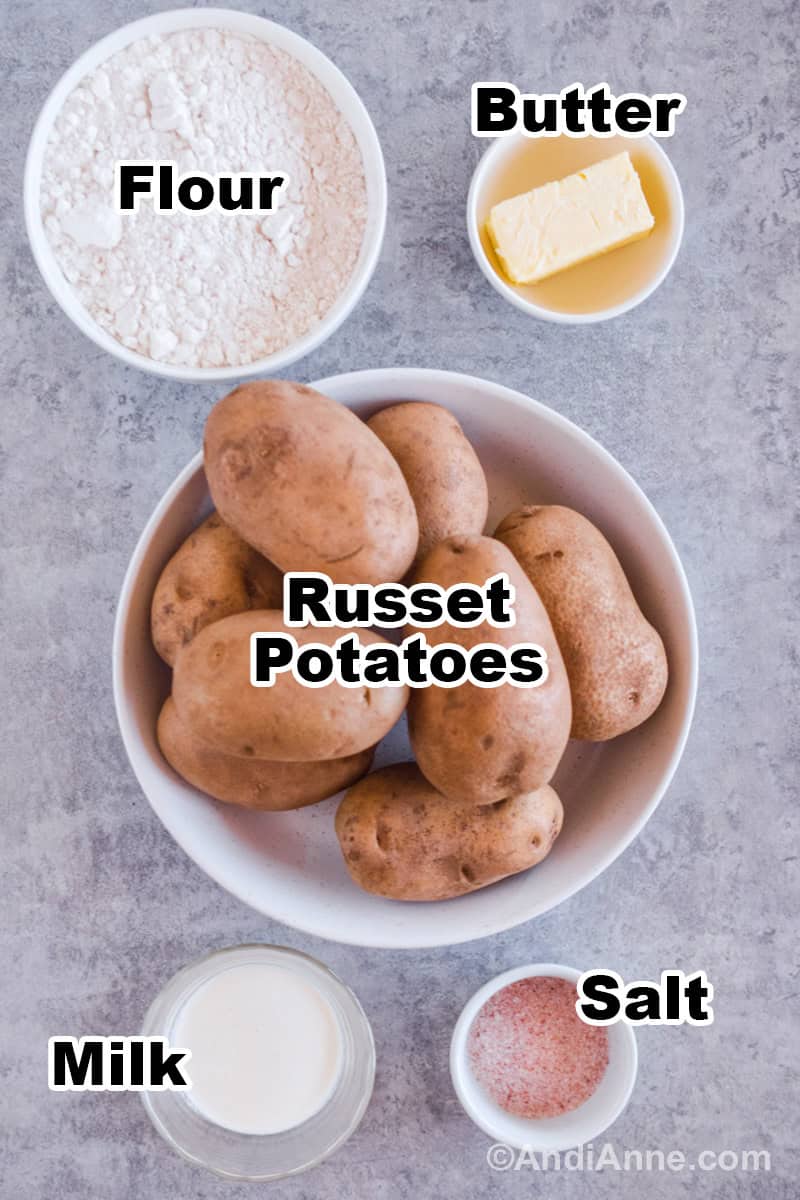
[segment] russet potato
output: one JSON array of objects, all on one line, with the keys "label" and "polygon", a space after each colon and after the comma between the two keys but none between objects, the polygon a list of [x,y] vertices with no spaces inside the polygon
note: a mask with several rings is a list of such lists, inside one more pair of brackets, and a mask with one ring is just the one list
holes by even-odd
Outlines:
[{"label": "russet potato", "polygon": [[179,650],[208,625],[227,616],[252,609],[276,608],[282,605],[282,574],[275,566],[240,538],[217,514],[213,512],[182,544],[166,565],[155,588],[151,608],[151,630],[153,643],[158,653],[169,665],[173,665]]},{"label": "russet potato", "polygon": [[398,900],[428,901],[445,899],[471,892],[536,865],[546,857],[561,829],[563,813],[559,798],[550,786],[493,803],[478,805],[444,796],[426,780],[415,764],[407,763],[387,767],[370,774],[348,790],[336,813],[336,831],[348,871],[355,882],[367,891]]},{"label": "russet potato", "polygon": [[642,614],[616,554],[602,533],[582,514],[562,506],[527,506],[510,513],[499,525],[495,536],[510,549],[545,604],[564,658],[573,700],[572,738],[599,742],[620,736],[648,719],[659,706],[667,686],[668,666],[662,638]]},{"label": "russet potato", "polygon": [[283,811],[300,808],[320,801],[353,784],[368,771],[374,751],[370,748],[343,758],[305,762],[280,762],[229,755],[195,738],[179,717],[171,696],[162,708],[157,727],[158,742],[164,757],[174,770],[195,787],[220,801],[259,811]]},{"label": "russet potato", "polygon": [[398,464],[375,434],[349,409],[310,388],[281,381],[259,381],[240,386],[215,405],[206,422],[204,445],[205,468],[212,498],[220,514],[245,541],[284,571],[325,572],[337,583],[378,583],[402,579],[417,553],[418,525],[414,504]]},{"label": "russet potato", "polygon": [[444,408],[434,403],[409,401],[386,407],[376,414],[366,423],[388,449],[399,465],[415,504],[419,526],[418,560],[425,556],[438,542],[451,535],[482,534],[487,519],[488,497],[486,478],[477,456],[456,418]]},{"label": "russet potato", "polygon": [[571,723],[570,691],[561,655],[545,607],[509,550],[495,539],[476,537],[451,537],[438,544],[417,567],[416,580],[437,583],[445,588],[467,582],[482,586],[494,575],[505,571],[516,592],[513,626],[494,627],[485,622],[466,628],[445,624],[425,630],[430,645],[448,642],[468,649],[481,643],[493,643],[506,647],[525,642],[537,644],[545,651],[550,674],[542,686],[521,688],[506,682],[497,687],[483,688],[467,682],[452,688],[429,687],[414,690],[409,704],[409,731],[415,755],[423,774],[439,791],[456,800],[484,804],[536,790],[551,779],[566,747]]},{"label": "russet potato", "polygon": [[[334,681],[322,687],[306,688],[288,671],[277,675],[272,686],[255,687],[250,684],[250,640],[252,633],[290,633],[300,646],[313,642],[332,646],[342,632],[337,628],[286,628],[280,610],[240,613],[208,626],[180,651],[175,663],[172,694],[179,716],[194,736],[225,753],[241,757],[296,762],[347,757],[375,745],[399,719],[409,698],[407,687],[349,688]],[[385,640],[368,630],[359,631],[363,645],[379,644]]]}]

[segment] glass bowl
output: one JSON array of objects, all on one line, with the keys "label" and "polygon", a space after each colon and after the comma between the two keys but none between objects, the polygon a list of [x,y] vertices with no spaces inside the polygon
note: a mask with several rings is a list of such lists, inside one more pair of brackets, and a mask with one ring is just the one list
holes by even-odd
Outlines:
[{"label": "glass bowl", "polygon": [[308,1120],[288,1130],[270,1135],[243,1134],[212,1123],[191,1104],[191,1091],[173,1090],[141,1092],[145,1108],[156,1129],[170,1146],[189,1161],[232,1180],[267,1181],[297,1174],[318,1164],[344,1144],[359,1125],[371,1097],[375,1067],[374,1043],[370,1024],[355,994],[322,963],[298,951],[266,944],[246,944],[212,952],[185,967],[172,977],[153,1001],[144,1020],[142,1035],[171,1037],[178,1015],[191,994],[215,976],[233,967],[256,964],[282,967],[296,973],[317,989],[330,1006],[338,1024],[341,1043],[341,1066],[337,1083],[326,1103]]}]

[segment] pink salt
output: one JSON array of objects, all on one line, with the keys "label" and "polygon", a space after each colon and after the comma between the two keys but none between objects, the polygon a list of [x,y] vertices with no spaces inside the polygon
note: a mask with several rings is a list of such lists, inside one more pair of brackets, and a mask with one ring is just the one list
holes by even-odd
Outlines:
[{"label": "pink salt", "polygon": [[574,984],[561,978],[531,977],[509,984],[487,1001],[473,1022],[468,1037],[468,1057],[474,1077],[492,1100],[510,1114],[528,1118],[554,1117],[579,1107],[595,1092],[607,1068],[609,1057],[607,1029],[582,1022],[575,1009],[577,994]]}]

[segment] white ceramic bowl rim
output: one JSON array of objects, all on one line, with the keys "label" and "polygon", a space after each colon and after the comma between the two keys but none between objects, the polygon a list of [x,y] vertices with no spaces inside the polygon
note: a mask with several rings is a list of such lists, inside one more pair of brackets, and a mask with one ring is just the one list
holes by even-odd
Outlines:
[{"label": "white ceramic bowl rim", "polygon": [[[239,379],[281,370],[318,348],[348,317],[364,293],[378,261],[385,231],[387,200],[385,165],[377,132],[361,98],[341,70],[308,40],[279,24],[258,16],[224,8],[188,8],[153,14],[120,27],[91,46],[65,71],[48,96],[33,129],[25,164],[23,206],[27,232],[33,256],[46,285],[64,313],[96,345],[127,364],[163,377],[195,382]],[[197,367],[159,363],[122,345],[90,315],[63,274],[43,228],[40,205],[41,174],[49,133],[66,99],[83,77],[125,46],[138,39],[188,28],[226,28],[259,37],[292,55],[320,80],[352,129],[362,154],[368,199],[367,221],[360,254],[348,284],[323,319],[301,338],[276,352],[241,366]]]},{"label": "white ceramic bowl rim", "polygon": [[[660,285],[672,269],[683,238],[685,223],[685,205],[679,178],[671,161],[660,142],[648,134],[644,139],[654,152],[668,186],[675,209],[675,225],[668,251],[657,271],[640,290],[620,303],[605,309],[582,313],[568,313],[537,304],[523,295],[500,275],[487,256],[481,240],[476,211],[479,193],[486,177],[495,165],[495,160],[505,149],[508,138],[497,138],[481,157],[472,176],[467,199],[466,214],[469,241],[475,259],[485,277],[498,293],[516,307],[529,315],[554,323],[575,325],[599,323],[624,314],[644,302]],[[510,134],[510,138],[517,140],[525,135]]]},{"label": "white ceramic bowl rim", "polygon": [[[538,963],[512,968],[491,979],[475,992],[465,1005],[457,1021],[452,1034],[449,1059],[451,1079],[460,1103],[473,1122],[488,1135],[504,1144],[517,1147],[528,1146],[534,1150],[562,1151],[596,1138],[616,1121],[628,1103],[635,1085],[638,1067],[638,1051],[634,1029],[626,1023],[618,1023],[609,1028],[610,1070],[620,1070],[623,1075],[622,1084],[596,1119],[591,1132],[577,1141],[570,1140],[569,1136],[545,1143],[538,1140],[536,1132],[547,1131],[549,1122],[514,1118],[507,1125],[517,1125],[518,1130],[528,1127],[527,1141],[509,1140],[508,1130],[493,1122],[492,1104],[480,1102],[478,1085],[468,1086],[469,1067],[466,1057],[467,1040],[471,1026],[478,1014],[491,997],[509,985],[524,979],[539,977],[555,977],[577,984],[582,972],[574,968],[554,963]],[[567,1129],[580,1113],[579,1109],[558,1119]]]},{"label": "white ceramic bowl rim", "polygon": [[661,535],[676,577],[688,623],[688,678],[685,708],[669,759],[653,792],[623,834],[577,878],[554,889],[549,901],[509,919],[492,919],[458,929],[458,933],[443,940],[432,921],[429,932],[385,938],[376,919],[374,933],[349,936],[345,928],[335,933],[308,919],[281,896],[271,895],[269,910],[239,878],[221,870],[212,846],[193,841],[173,818],[168,805],[159,806],[142,783],[142,761],[146,756],[141,734],[124,693],[123,680],[127,625],[140,569],[152,537],[184,486],[202,467],[202,451],[187,464],[159,502],[141,534],[126,571],[117,608],[112,648],[114,701],[123,742],[134,771],[159,818],[182,848],[209,876],[248,905],[298,930],[345,944],[383,948],[415,949],[456,944],[496,934],[550,910],[592,882],[634,841],[659,804],[674,775],[686,745],[695,706],[698,671],[697,628],[693,605],[683,566],[660,516],[627,471],[593,438],[562,415],[527,396],[502,385],[453,372],[414,368],[381,368],[328,377],[310,384],[324,393],[335,384],[338,390],[352,390],[358,385],[376,389],[383,380],[391,383],[397,399],[432,379],[452,387],[469,382],[524,412],[536,411],[538,421],[548,422],[584,445],[585,449],[636,493]]}]

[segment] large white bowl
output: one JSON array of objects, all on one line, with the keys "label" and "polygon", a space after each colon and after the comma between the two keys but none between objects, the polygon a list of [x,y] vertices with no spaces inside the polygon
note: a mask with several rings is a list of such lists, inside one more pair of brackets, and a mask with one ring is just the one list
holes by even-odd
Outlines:
[{"label": "large white bowl", "polygon": [[[141,787],[159,817],[186,852],[219,883],[254,908],[293,927],[336,941],[375,947],[425,947],[456,943],[496,933],[543,913],[588,884],[626,848],[656,808],[679,762],[691,722],[697,681],[697,636],[692,602],[679,557],[657,513],[627,472],[587,434],[552,410],[516,392],[477,378],[433,370],[387,369],[353,373],[324,380],[314,386],[365,417],[389,402],[410,399],[438,402],[454,412],[478,451],[488,476],[491,502],[489,530],[512,508],[524,502],[563,503],[583,511],[605,532],[618,554],[645,613],[664,636],[671,678],[665,699],[654,717],[630,734],[605,744],[572,743],[554,781],[566,808],[564,830],[549,857],[536,869],[453,901],[420,904],[392,902],[366,894],[350,882],[333,831],[334,799],[291,814],[256,814],[214,802],[181,780],[162,759],[155,738],[156,717],[169,687],[169,673],[151,646],[148,615],[155,582],[169,557],[211,507],[200,453],[181,473],[156,508],[135,549],[123,585],[116,620],[113,654],[115,704],[125,746]],[[398,726],[378,751],[378,764],[411,758],[404,726]]]},{"label": "large white bowl", "polygon": [[[385,168],[377,133],[361,98],[341,71],[310,42],[279,24],[251,14],[225,9],[196,7],[154,14],[123,26],[94,44],[66,71],[48,96],[32,133],[24,173],[24,218],[33,255],[47,287],[66,315],[93,342],[127,364],[158,375],[193,382],[236,379],[275,373],[315,350],[337,330],[358,303],[376,267],[385,231],[387,192]],[[325,316],[302,337],[270,355],[239,366],[205,367],[159,363],[126,347],[95,321],[63,274],[43,227],[40,200],[43,161],[51,130],[67,97],[87,74],[134,41],[193,28],[225,29],[258,38],[293,56],[309,70],[327,90],[351,128],[361,152],[367,192],[367,220],[360,253],[349,282]]]}]

